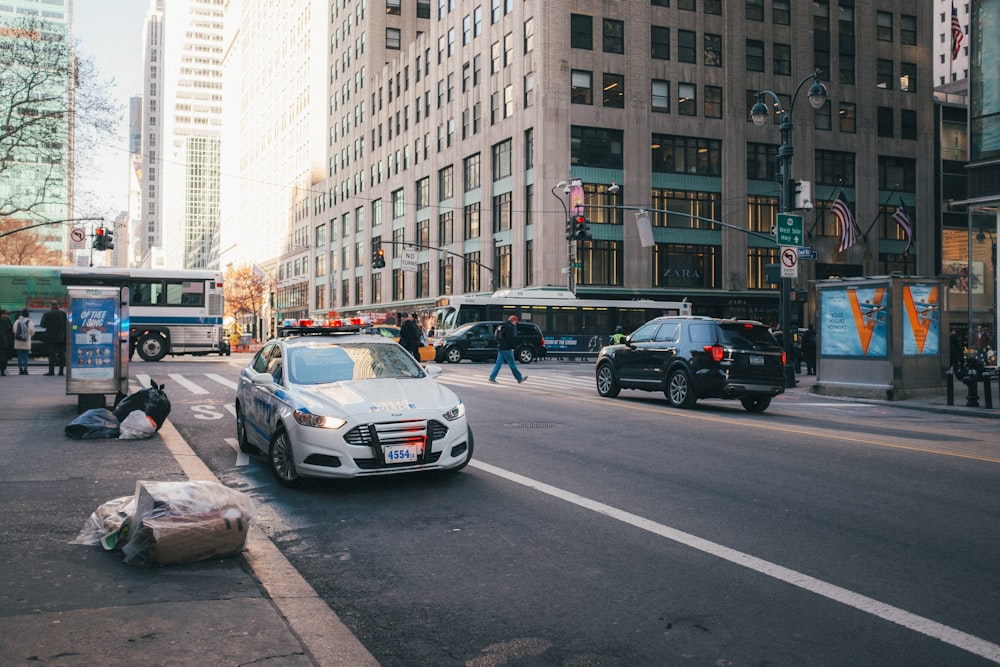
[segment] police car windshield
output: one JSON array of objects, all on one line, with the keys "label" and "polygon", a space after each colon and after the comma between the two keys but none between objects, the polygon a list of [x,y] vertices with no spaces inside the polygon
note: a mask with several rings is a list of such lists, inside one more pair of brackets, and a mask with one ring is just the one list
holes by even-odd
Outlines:
[{"label": "police car windshield", "polygon": [[423,369],[405,350],[396,344],[347,343],[341,344],[317,343],[290,347],[287,351],[287,359],[289,378],[292,383],[309,385],[366,379],[424,377]]}]

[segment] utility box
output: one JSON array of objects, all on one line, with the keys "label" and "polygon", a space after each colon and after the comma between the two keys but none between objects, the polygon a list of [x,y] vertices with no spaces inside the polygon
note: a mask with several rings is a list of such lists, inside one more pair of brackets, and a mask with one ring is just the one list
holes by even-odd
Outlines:
[{"label": "utility box", "polygon": [[112,394],[118,399],[128,394],[129,321],[128,312],[128,287],[104,286],[67,286],[69,301],[67,310],[66,395],[78,395],[78,409],[82,412],[89,409],[106,407],[105,395]]},{"label": "utility box", "polygon": [[940,278],[883,276],[815,281],[817,317],[817,379],[812,392],[820,394],[891,400],[901,400],[938,391],[945,386],[949,364],[947,338],[949,328],[946,281]]}]

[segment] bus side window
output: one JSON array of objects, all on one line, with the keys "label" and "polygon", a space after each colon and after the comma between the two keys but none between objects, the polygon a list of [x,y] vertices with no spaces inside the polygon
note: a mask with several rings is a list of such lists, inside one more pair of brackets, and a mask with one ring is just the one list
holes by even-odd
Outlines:
[{"label": "bus side window", "polygon": [[133,305],[150,305],[148,285],[143,283],[135,283],[132,287],[130,302]]}]

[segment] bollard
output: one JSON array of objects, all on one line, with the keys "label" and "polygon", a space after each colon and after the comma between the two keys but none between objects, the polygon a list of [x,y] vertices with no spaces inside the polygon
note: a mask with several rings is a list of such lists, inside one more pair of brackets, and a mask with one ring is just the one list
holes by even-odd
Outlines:
[{"label": "bollard", "polygon": [[984,407],[988,409],[993,409],[992,392],[992,381],[989,373],[982,374],[984,382],[983,389]]},{"label": "bollard", "polygon": [[950,368],[946,373],[946,405],[950,406],[954,406],[954,371]]},{"label": "bollard", "polygon": [[965,379],[968,389],[968,393],[966,407],[979,407],[978,382],[980,375],[974,372],[972,372],[967,375]]}]

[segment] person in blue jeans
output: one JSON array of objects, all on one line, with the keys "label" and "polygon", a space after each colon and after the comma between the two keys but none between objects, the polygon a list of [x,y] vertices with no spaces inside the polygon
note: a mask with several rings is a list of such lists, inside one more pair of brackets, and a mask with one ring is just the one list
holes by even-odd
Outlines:
[{"label": "person in blue jeans", "polygon": [[510,368],[515,378],[519,384],[526,380],[527,376],[522,375],[516,365],[513,352],[515,344],[516,326],[518,322],[517,316],[512,315],[499,326],[496,335],[498,346],[498,351],[496,363],[489,377],[489,382],[497,384],[496,378],[503,364],[506,363]]}]

